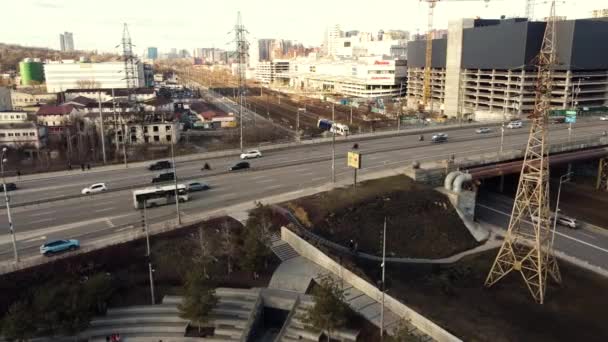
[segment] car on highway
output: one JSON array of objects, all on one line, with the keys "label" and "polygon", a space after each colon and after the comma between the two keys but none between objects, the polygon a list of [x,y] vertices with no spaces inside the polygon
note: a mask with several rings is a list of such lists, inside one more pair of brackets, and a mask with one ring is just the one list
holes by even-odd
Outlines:
[{"label": "car on highway", "polygon": [[262,157],[262,153],[258,150],[252,150],[244,152],[240,155],[240,159],[247,159],[258,158]]},{"label": "car on highway", "polygon": [[229,171],[235,171],[239,170],[248,169],[250,168],[250,164],[247,162],[239,162],[229,168]]},{"label": "car on highway", "polygon": [[210,188],[210,186],[208,184],[200,182],[192,182],[188,184],[188,192],[193,192],[209,190]]},{"label": "car on highway", "polygon": [[511,121],[506,127],[510,129],[522,128],[523,126],[523,122],[521,121]]},{"label": "car on highway", "polygon": [[482,134],[489,133],[492,131],[490,128],[486,127],[482,127],[475,130],[477,131],[474,131],[478,134]]},{"label": "car on highway", "polygon": [[148,170],[152,171],[159,170],[168,169],[172,167],[172,165],[170,161],[164,160],[163,161],[159,161],[149,165]]},{"label": "car on highway", "polygon": [[97,193],[107,191],[107,187],[105,183],[95,183],[90,186],[86,187],[83,190],[82,188],[81,194],[85,195]]},{"label": "car on highway", "polygon": [[166,172],[158,175],[152,179],[152,183],[156,183],[174,180],[175,179],[175,175],[174,172]]},{"label": "car on highway", "polygon": [[431,141],[435,143],[446,142],[448,139],[448,135],[445,133],[437,133],[432,136]]},{"label": "car on highway", "polygon": [[72,239],[65,240],[58,240],[46,243],[40,246],[40,254],[47,256],[65,251],[72,251],[80,248],[80,244],[78,240]]},{"label": "car on highway", "polygon": [[608,116],[602,116],[598,119],[600,119],[600,121],[608,121]]},{"label": "car on highway", "polygon": [[577,227],[576,219],[568,217],[563,215],[559,215],[557,219],[557,224],[559,224],[567,227],[572,229],[576,229]]},{"label": "car on highway", "polygon": [[[6,191],[12,191],[17,190],[17,187],[15,183],[6,183]],[[2,184],[1,188],[0,186],[0,191],[4,191],[4,184]]]}]

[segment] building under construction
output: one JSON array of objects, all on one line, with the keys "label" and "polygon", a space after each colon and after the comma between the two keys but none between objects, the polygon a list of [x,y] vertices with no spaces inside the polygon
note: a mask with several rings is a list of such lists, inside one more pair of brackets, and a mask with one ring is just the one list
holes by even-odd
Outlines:
[{"label": "building under construction", "polygon": [[[526,19],[515,18],[502,20],[462,19],[449,22],[447,37],[432,40],[431,98],[427,102],[427,109],[443,113],[451,117],[467,117],[479,120],[500,119],[520,116],[533,111],[537,72],[534,66],[536,57],[539,53],[546,22],[530,22]],[[604,18],[557,21],[556,28],[558,66],[553,75],[555,85],[552,94],[552,106],[563,109],[577,107],[583,110],[592,110],[608,106],[608,45],[602,43],[608,40],[608,19]],[[408,44],[408,68],[407,105],[416,109],[422,101],[426,46],[426,41],[413,41]]]}]

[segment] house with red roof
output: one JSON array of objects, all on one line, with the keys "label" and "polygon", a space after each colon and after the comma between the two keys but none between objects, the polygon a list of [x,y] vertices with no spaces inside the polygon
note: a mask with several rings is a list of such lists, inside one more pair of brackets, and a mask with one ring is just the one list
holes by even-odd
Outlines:
[{"label": "house with red roof", "polygon": [[76,118],[80,117],[80,112],[72,105],[42,105],[36,113],[37,123],[47,127],[49,135],[56,134],[62,134],[66,129],[74,124]]}]

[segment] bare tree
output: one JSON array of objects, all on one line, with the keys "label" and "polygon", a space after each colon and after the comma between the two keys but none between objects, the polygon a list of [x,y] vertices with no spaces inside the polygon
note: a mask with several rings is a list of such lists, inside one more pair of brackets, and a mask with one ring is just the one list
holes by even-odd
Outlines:
[{"label": "bare tree", "polygon": [[226,257],[227,261],[227,271],[229,274],[233,272],[234,261],[238,255],[239,251],[238,236],[230,226],[229,221],[224,221],[220,226],[220,243],[222,247],[222,254]]},{"label": "bare tree", "polygon": [[79,89],[93,89],[100,88],[100,82],[96,81],[91,79],[92,80],[78,80],[76,83]]}]

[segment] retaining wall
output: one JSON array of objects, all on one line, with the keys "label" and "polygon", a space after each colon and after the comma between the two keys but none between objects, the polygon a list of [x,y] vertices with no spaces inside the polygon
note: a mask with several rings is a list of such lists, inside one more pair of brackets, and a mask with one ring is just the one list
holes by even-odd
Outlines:
[{"label": "retaining wall", "polygon": [[[381,301],[382,293],[379,289],[365,280],[340,265],[321,251],[285,227],[281,227],[281,238],[287,242],[302,256],[314,262],[340,277],[345,281],[368,296],[379,302]],[[400,317],[409,321],[413,325],[421,331],[439,342],[453,342],[462,340],[452,334],[391,296],[385,294],[385,306]]]}]

